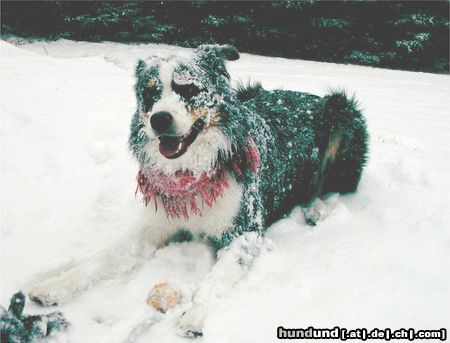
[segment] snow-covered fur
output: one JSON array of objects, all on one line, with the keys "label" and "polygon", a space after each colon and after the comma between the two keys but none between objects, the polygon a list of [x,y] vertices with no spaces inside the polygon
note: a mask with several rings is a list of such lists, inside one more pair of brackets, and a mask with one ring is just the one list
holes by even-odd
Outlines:
[{"label": "snow-covered fur", "polygon": [[131,150],[139,163],[137,174],[137,193],[144,201],[142,214],[131,231],[114,245],[68,270],[33,287],[30,292],[30,299],[45,305],[66,302],[101,279],[131,270],[177,233],[186,232],[207,240],[218,250],[218,261],[195,295],[192,308],[185,313],[180,322],[181,334],[194,336],[201,334],[203,320],[211,305],[247,273],[256,256],[267,249],[268,244],[260,234],[272,223],[287,213],[296,205],[304,205],[306,221],[313,225],[325,212],[315,206],[324,202],[315,200],[331,192],[352,192],[356,190],[367,155],[367,134],[365,121],[354,100],[349,98],[342,92],[334,92],[322,98],[311,94],[283,90],[267,91],[258,85],[233,89],[224,61],[238,59],[239,55],[233,46],[203,45],[196,49],[190,59],[184,60],[174,56],[163,59],[153,57],[139,61],[136,70],[136,85],[137,109],[132,119],[129,142]]},{"label": "snow-covered fur", "polygon": [[[173,57],[162,60],[154,57],[138,62],[136,90],[138,107],[131,124],[130,146],[140,164],[139,188],[147,205],[154,206],[149,202],[153,198],[155,211],[166,211],[168,225],[190,230],[190,217],[201,216],[203,221],[207,220],[203,209],[209,208],[208,213],[214,216],[215,202],[229,190],[229,182],[237,182],[234,192],[239,192],[239,205],[230,205],[227,212],[216,216],[217,224],[199,232],[197,227],[191,228],[214,242],[218,248],[228,245],[234,237],[249,231],[259,232],[288,212],[295,204],[310,205],[315,198],[330,192],[352,192],[356,190],[367,155],[367,135],[365,122],[353,99],[348,99],[343,92],[335,92],[322,98],[311,94],[289,91],[266,91],[259,85],[232,89],[224,61],[238,59],[238,53],[232,46],[203,45],[196,50],[192,59],[186,61]],[[152,116],[162,111],[172,115],[172,123],[166,132],[159,132],[152,127]],[[175,158],[164,156],[165,135],[181,137],[172,144],[180,144],[182,154]],[[192,142],[185,148],[180,141],[192,134],[193,127],[201,122],[201,128]],[[169,154],[178,151],[169,145]],[[311,224],[315,218],[307,218]]]}]

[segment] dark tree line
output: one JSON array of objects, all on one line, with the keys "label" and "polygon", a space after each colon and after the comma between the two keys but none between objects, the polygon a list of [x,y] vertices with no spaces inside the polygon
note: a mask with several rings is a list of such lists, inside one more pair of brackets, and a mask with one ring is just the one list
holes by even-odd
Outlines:
[{"label": "dark tree line", "polygon": [[148,42],[173,44],[190,47],[203,43],[232,43],[241,51],[266,55],[344,63],[352,63],[383,67],[449,73],[449,1],[345,1],[335,2],[311,1],[278,1],[274,2],[234,1],[165,1],[161,2],[135,1],[120,2],[112,1],[33,1],[27,2],[1,1],[2,37],[10,34],[26,37],[53,39],[62,38],[93,41]]}]

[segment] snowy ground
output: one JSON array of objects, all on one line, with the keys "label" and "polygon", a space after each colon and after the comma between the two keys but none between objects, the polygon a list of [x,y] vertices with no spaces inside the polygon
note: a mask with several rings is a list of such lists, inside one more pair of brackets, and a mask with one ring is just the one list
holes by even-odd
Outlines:
[{"label": "snowy ground", "polygon": [[[342,87],[356,94],[366,115],[370,132],[370,159],[357,194],[338,197],[335,212],[314,228],[307,227],[298,208],[289,217],[273,225],[267,233],[276,249],[259,257],[249,276],[209,313],[201,342],[275,342],[277,327],[377,327],[429,329],[449,328],[450,318],[450,134],[450,76],[265,57],[242,54],[240,61],[228,63],[233,79],[261,81],[264,87],[300,90],[323,95],[329,87]],[[171,46],[81,43],[60,41],[16,46],[1,42],[1,304],[6,305],[12,293],[20,289],[27,291],[32,284],[105,246],[129,227],[141,203],[134,195],[137,166],[127,149],[128,125],[135,106],[133,90],[133,65],[137,57],[152,54],[180,53],[187,50]],[[154,313],[145,303],[148,291],[158,281],[176,280],[193,289],[207,273],[213,260],[209,249],[202,243],[171,244],[136,271],[121,278],[102,282],[73,301],[59,308],[72,323],[72,328],[56,340],[63,342],[121,342],[136,324]],[[176,319],[188,305],[188,301],[142,335],[140,342],[187,342],[175,334]],[[25,313],[54,311],[28,302]]]}]

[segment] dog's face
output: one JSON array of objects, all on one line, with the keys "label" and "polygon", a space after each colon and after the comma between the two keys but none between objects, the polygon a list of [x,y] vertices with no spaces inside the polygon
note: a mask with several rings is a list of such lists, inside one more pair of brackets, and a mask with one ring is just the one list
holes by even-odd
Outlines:
[{"label": "dog's face", "polygon": [[[224,64],[224,59],[233,60],[239,57],[237,50],[230,46],[204,45],[196,49],[193,56],[185,60],[176,57],[162,58],[152,57],[144,61],[140,60],[136,69],[136,93],[138,104],[137,117],[132,125],[132,136],[133,134],[133,125],[139,125],[141,138],[136,140],[139,145],[139,151],[135,151],[139,156],[142,164],[142,155],[146,156],[145,162],[152,168],[156,168],[167,173],[172,173],[181,169],[188,169],[194,172],[202,172],[213,166],[220,152],[226,153],[232,150],[230,142],[221,127],[222,113],[223,106],[233,100],[234,92],[230,86],[229,77]],[[133,146],[133,136],[129,140]]]}]

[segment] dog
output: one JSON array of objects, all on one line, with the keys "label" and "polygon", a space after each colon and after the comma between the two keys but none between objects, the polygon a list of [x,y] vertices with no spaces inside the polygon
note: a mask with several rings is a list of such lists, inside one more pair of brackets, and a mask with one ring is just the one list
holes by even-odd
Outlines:
[{"label": "dog", "polygon": [[[195,294],[192,307],[180,319],[180,332],[188,337],[201,335],[204,318],[213,301],[220,293],[236,284],[247,272],[257,255],[269,246],[262,234],[267,227],[290,212],[297,205],[303,206],[305,221],[314,226],[326,213],[326,202],[320,199],[331,193],[347,193],[356,191],[368,154],[368,135],[365,120],[355,100],[341,91],[333,92],[323,97],[294,91],[282,90],[267,91],[259,84],[233,88],[225,62],[239,59],[239,52],[231,45],[200,45],[186,61],[176,56],[161,58],[154,56],[137,62],[135,90],[138,108],[132,118],[129,145],[140,166],[137,178],[137,192],[145,204],[142,215],[135,230],[116,245],[82,262],[73,268],[34,287],[29,294],[31,299],[43,305],[50,305],[65,302],[100,279],[124,272],[150,256],[171,237],[183,230],[210,243],[218,253],[218,260]],[[157,285],[149,297],[149,303],[163,313],[179,301],[179,293],[163,282]]]}]

